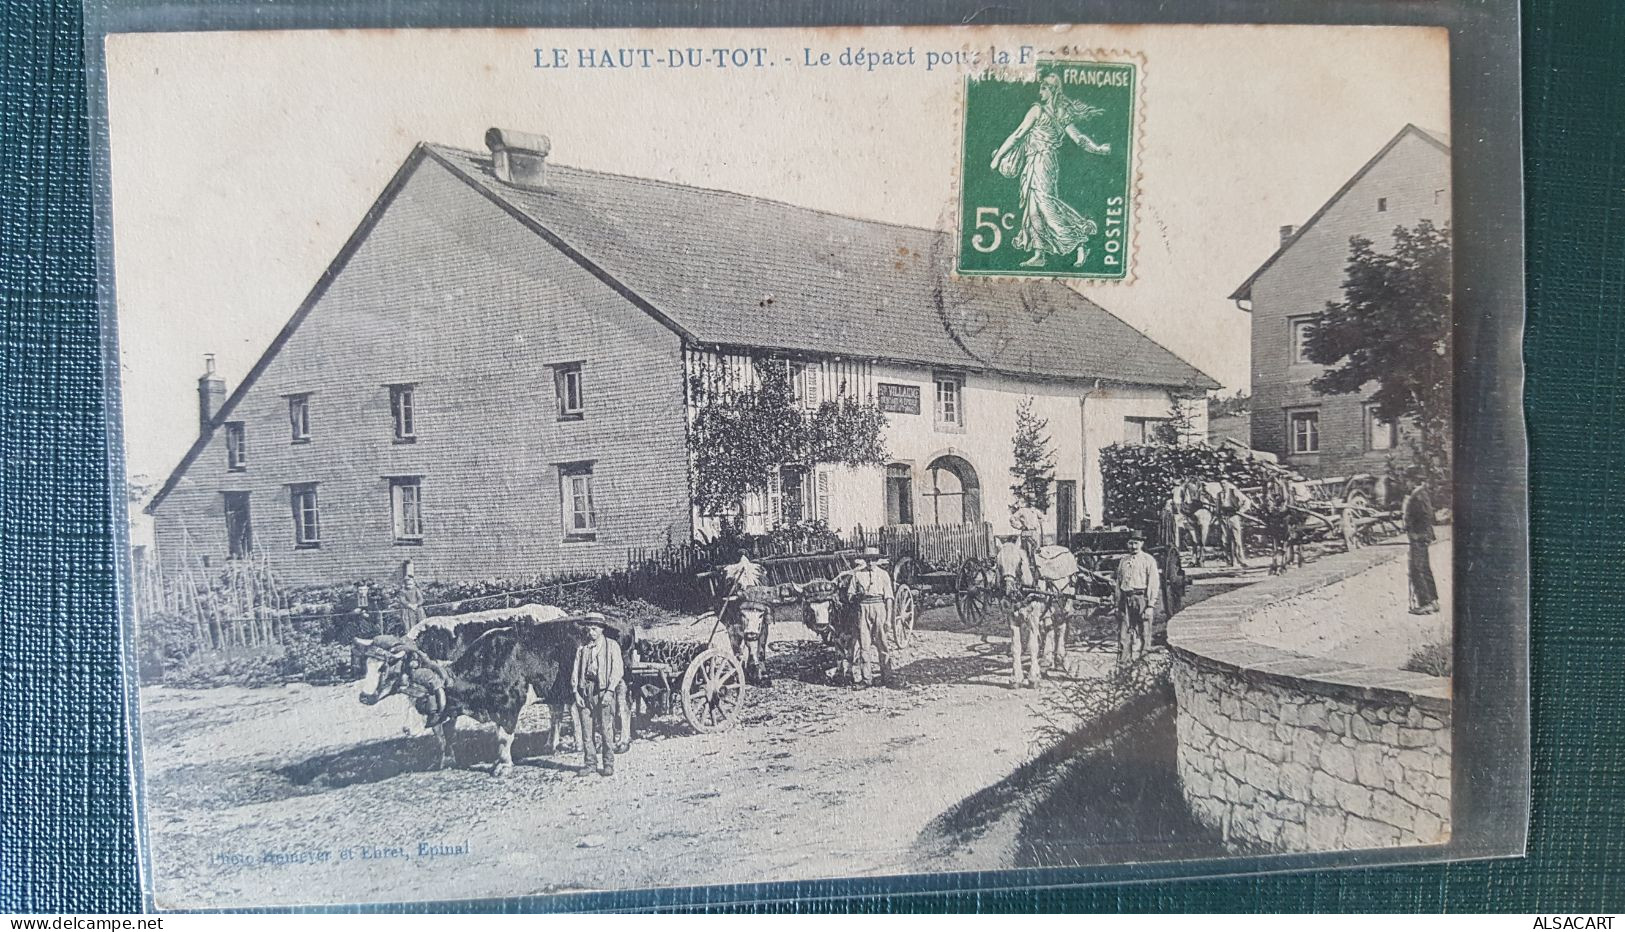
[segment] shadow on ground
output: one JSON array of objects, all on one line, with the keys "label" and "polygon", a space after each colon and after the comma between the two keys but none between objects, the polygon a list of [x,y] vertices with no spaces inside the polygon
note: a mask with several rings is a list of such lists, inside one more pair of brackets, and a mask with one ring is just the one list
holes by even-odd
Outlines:
[{"label": "shadow on ground", "polygon": [[[440,745],[434,734],[372,742],[330,753],[318,755],[274,770],[293,787],[320,792],[361,784],[376,783],[406,774],[440,770]],[[453,742],[454,769],[489,773],[494,766],[498,748],[496,733],[490,730],[460,730]],[[518,733],[513,742],[512,753],[516,766],[574,773],[576,766],[548,758],[547,733],[543,732]]]},{"label": "shadow on ground", "polygon": [[1227,853],[1217,834],[1196,822],[1184,803],[1175,768],[1174,697],[1165,677],[1148,682],[1102,685],[1096,691],[1126,688],[1138,693],[1066,735],[1004,779],[964,799],[929,824],[916,841],[915,850],[927,861],[945,858],[977,841],[995,834],[1012,836],[1012,848],[1005,853],[1010,868],[1076,866],[1127,861],[1221,856]]}]

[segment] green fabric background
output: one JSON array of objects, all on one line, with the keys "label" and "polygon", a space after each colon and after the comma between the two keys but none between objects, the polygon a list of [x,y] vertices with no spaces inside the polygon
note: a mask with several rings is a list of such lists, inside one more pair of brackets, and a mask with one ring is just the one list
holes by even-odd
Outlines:
[{"label": "green fabric background", "polygon": [[[1528,409],[1533,448],[1534,624],[1534,807],[1529,858],[1496,862],[1073,889],[845,900],[814,909],[1093,910],[1428,910],[1605,911],[1625,907],[1625,691],[1619,656],[1625,649],[1625,494],[1621,309],[1625,296],[1625,6],[1609,0],[1538,0],[1524,7],[1529,256]],[[0,911],[117,911],[140,907],[119,685],[97,319],[80,9],[75,0],[0,0],[0,530]]]}]

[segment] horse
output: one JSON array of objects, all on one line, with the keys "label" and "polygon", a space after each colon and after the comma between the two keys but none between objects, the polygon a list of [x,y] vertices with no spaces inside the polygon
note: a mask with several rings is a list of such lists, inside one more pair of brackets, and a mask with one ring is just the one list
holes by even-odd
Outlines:
[{"label": "horse", "polygon": [[[1053,545],[1030,552],[1016,539],[1001,544],[993,557],[1000,588],[1008,604],[1012,652],[1011,687],[1035,687],[1038,679],[1045,677],[1043,655],[1049,647],[1051,669],[1064,672],[1072,597],[1077,594],[1078,560],[1065,546]],[[1023,677],[1023,641],[1029,660],[1027,674]]]},{"label": "horse", "polygon": [[1179,526],[1193,529],[1196,539],[1196,566],[1203,566],[1205,558],[1205,547],[1215,520],[1217,505],[1222,489],[1221,482],[1190,479],[1175,486],[1172,493],[1172,503],[1176,511],[1184,517],[1184,522]]}]

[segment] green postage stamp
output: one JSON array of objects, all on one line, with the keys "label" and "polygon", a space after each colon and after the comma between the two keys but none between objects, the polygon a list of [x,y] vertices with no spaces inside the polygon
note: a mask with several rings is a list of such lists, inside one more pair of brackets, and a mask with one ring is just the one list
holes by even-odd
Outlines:
[{"label": "green postage stamp", "polygon": [[1136,112],[1140,77],[1136,65],[1125,61],[1039,61],[1033,74],[990,73],[966,79],[962,144],[957,271],[964,275],[1026,276],[1121,280],[1131,276]]}]

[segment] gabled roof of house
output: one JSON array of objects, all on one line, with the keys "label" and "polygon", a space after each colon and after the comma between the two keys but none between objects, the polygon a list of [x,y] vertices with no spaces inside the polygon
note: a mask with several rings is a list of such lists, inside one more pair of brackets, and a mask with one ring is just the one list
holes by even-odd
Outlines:
[{"label": "gabled roof of house", "polygon": [[1276,249],[1262,265],[1251,274],[1228,298],[1233,301],[1251,300],[1251,289],[1258,279],[1276,263],[1278,259],[1294,246],[1316,223],[1322,217],[1398,144],[1410,134],[1436,147],[1448,157],[1451,151],[1448,135],[1419,128],[1413,124],[1406,124],[1384,147],[1347,180],[1313,215]]},{"label": "gabled roof of house", "polygon": [[428,152],[476,189],[595,270],[696,344],[871,358],[1029,377],[1089,380],[1207,389],[1219,387],[1210,377],[1074,290],[1056,282],[965,279],[952,276],[953,234],[859,219],[735,193],[550,164],[545,190],[514,187],[495,178],[487,154],[429,145]]},{"label": "gabled roof of house", "polygon": [[223,404],[144,510],[150,513],[165,499],[367,237],[411,174],[427,158],[439,164],[636,305],[696,345],[866,358],[1049,379],[1090,380],[1204,390],[1220,387],[1212,378],[1069,287],[1046,281],[997,282],[953,277],[951,233],[862,220],[757,197],[549,164],[545,189],[521,188],[496,179],[488,154],[421,143],[397,172],[294,314]]}]

